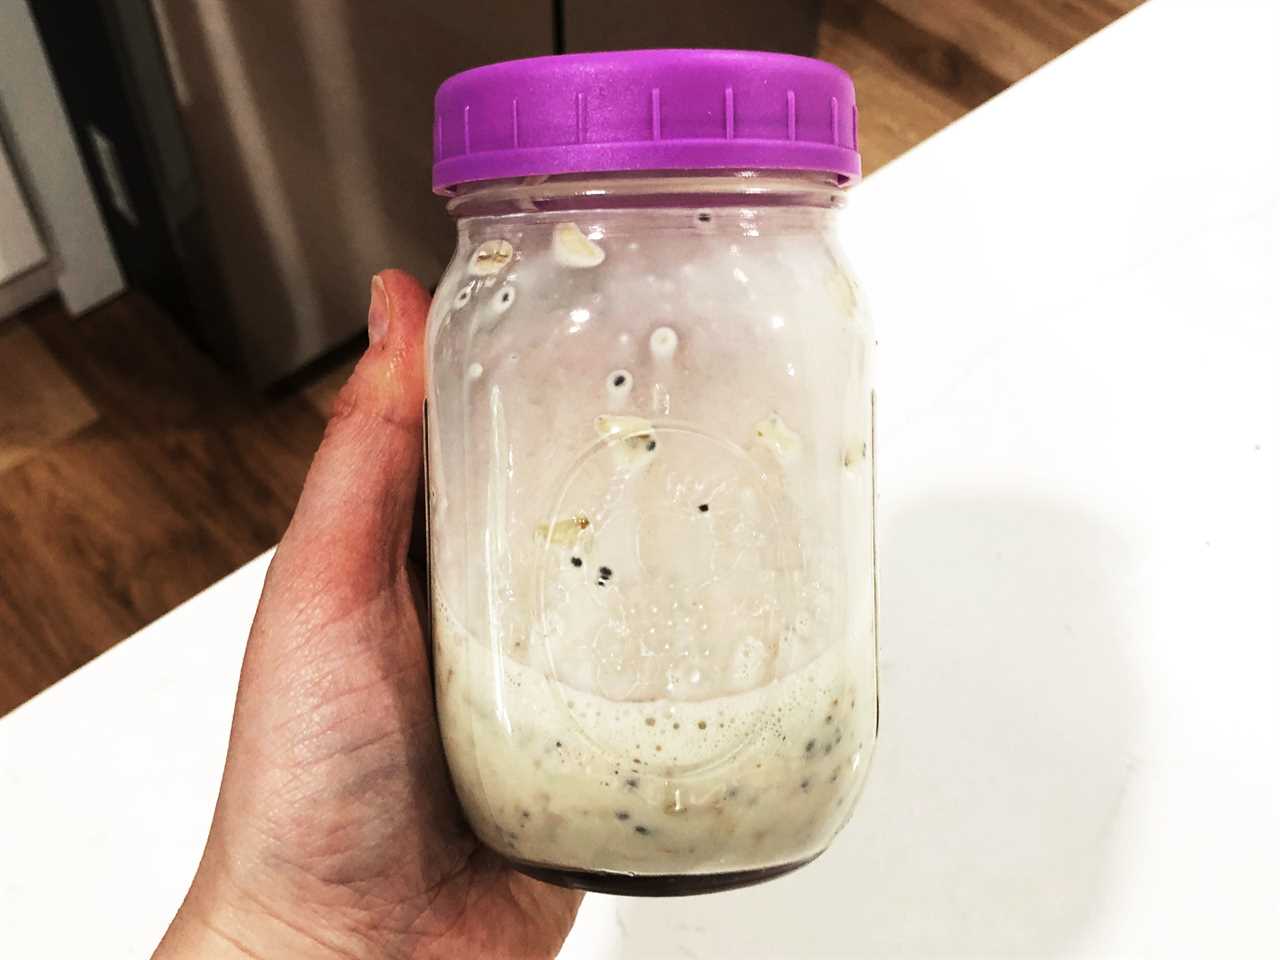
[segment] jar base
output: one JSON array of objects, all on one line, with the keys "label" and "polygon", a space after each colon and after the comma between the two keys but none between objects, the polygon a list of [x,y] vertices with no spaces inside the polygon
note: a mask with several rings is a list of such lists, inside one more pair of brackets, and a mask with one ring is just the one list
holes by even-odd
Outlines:
[{"label": "jar base", "polygon": [[664,897],[687,896],[726,891],[759,884],[787,874],[810,862],[811,858],[761,869],[703,874],[648,875],[578,870],[508,859],[512,866],[522,873],[546,883],[585,891],[632,897]]}]

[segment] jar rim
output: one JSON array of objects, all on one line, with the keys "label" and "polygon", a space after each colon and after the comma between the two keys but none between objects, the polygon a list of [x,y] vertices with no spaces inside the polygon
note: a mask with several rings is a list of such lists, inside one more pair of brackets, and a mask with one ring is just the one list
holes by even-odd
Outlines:
[{"label": "jar rim", "polygon": [[536,212],[563,209],[741,206],[745,199],[754,204],[841,208],[849,186],[838,175],[811,171],[769,170],[697,170],[644,171],[640,172],[573,173],[488,180],[461,185],[447,205],[449,213],[456,218],[500,212]]}]

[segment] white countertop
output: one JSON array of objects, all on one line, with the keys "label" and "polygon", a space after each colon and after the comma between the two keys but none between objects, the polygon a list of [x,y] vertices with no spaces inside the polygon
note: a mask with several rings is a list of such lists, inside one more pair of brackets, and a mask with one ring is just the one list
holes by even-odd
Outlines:
[{"label": "white countertop", "polygon": [[[1280,956],[1280,369],[1280,74],[1280,5],[1263,0],[1154,0],[870,178],[855,194],[846,224],[881,337],[879,388],[882,594],[882,741],[856,817],[826,856],[790,877],[746,891],[670,902],[589,897],[564,958],[949,956]],[[202,847],[221,771],[240,656],[268,558],[261,557],[0,721],[0,955],[15,957],[145,957],[178,905]]]}]

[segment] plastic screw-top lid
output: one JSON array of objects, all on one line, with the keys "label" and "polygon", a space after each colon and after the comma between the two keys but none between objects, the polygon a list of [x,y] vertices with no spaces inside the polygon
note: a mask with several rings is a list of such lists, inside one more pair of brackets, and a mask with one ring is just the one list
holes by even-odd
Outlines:
[{"label": "plastic screw-top lid", "polygon": [[451,195],[460,184],[505,178],[628,171],[785,170],[829,173],[845,183],[860,176],[854,83],[843,70],[818,60],[782,54],[716,50],[653,50],[563,55],[504,62],[459,73],[442,84],[435,99],[433,187],[436,193]]}]

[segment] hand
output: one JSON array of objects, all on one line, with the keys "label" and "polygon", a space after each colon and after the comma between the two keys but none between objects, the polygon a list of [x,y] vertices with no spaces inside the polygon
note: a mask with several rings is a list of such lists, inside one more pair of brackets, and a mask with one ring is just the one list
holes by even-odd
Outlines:
[{"label": "hand", "polygon": [[581,896],[519,875],[477,842],[463,820],[445,766],[434,707],[418,562],[407,562],[421,487],[421,418],[425,384],[423,338],[428,296],[409,275],[389,270],[374,278],[369,319],[370,346],[343,390],[309,473],[296,512],[272,562],[248,642],[236,703],[229,753],[208,844],[187,898],[154,956],[158,957],[454,958],[553,957],[572,924]]}]

